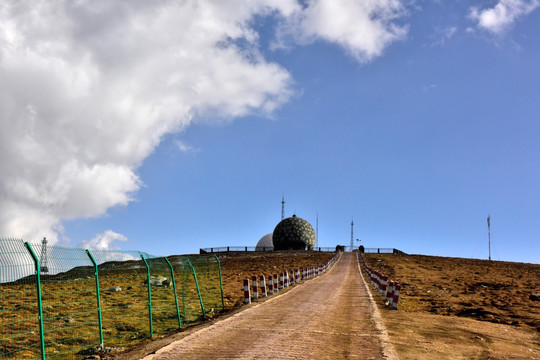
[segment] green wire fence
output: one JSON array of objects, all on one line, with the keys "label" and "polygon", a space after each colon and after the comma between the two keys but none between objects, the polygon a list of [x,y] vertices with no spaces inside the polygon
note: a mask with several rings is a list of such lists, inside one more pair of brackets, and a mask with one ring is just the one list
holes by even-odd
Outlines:
[{"label": "green wire fence", "polygon": [[13,359],[80,359],[96,353],[104,348],[122,347],[145,339],[175,331],[187,325],[200,321],[210,314],[224,309],[222,287],[221,266],[216,256],[187,256],[156,257],[140,252],[90,250],[76,249],[25,243],[19,239],[0,239],[0,358]]}]

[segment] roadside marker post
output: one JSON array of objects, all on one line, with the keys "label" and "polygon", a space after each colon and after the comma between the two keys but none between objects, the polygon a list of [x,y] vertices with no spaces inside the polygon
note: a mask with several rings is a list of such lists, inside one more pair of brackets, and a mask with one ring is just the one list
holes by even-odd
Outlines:
[{"label": "roadside marker post", "polygon": [[386,297],[388,301],[388,305],[392,307],[393,305],[393,299],[395,282],[390,280],[386,295]]},{"label": "roadside marker post", "polygon": [[251,297],[250,290],[249,279],[244,279],[244,303],[247,304],[251,303]]},{"label": "roadside marker post", "polygon": [[392,306],[395,309],[397,309],[401,285],[399,282],[396,282],[395,285],[395,290],[394,290]]},{"label": "roadside marker post", "polygon": [[383,296],[386,297],[387,288],[388,284],[388,276],[384,275],[381,275],[381,284],[380,291]]},{"label": "roadside marker post", "polygon": [[263,275],[261,275],[259,279],[260,280],[261,294],[262,297],[267,297],[267,289],[266,285],[265,276]]},{"label": "roadside marker post", "polygon": [[273,279],[272,275],[269,275],[268,278],[268,294],[271,295],[274,293],[273,286]]},{"label": "roadside marker post", "polygon": [[252,276],[252,283],[253,295],[253,299],[258,299],[258,291],[257,276]]}]

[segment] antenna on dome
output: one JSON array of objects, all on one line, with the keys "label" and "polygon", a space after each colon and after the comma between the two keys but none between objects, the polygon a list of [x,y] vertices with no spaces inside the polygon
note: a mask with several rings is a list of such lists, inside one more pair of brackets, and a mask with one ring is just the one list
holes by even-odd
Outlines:
[{"label": "antenna on dome", "polygon": [[281,203],[282,205],[281,216],[281,220],[283,220],[285,216],[285,207],[284,209],[285,202],[284,198],[284,194],[282,191],[282,199]]}]

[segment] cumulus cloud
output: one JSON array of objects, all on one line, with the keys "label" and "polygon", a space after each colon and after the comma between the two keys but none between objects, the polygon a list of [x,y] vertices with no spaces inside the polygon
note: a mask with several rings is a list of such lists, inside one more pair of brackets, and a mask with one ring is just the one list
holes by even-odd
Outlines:
[{"label": "cumulus cloud", "polygon": [[540,6],[540,0],[500,0],[494,7],[485,9],[480,9],[476,7],[471,8],[469,16],[476,21],[479,28],[486,30],[495,34],[501,34],[508,30],[515,21],[524,16],[530,13]]},{"label": "cumulus cloud", "polygon": [[108,230],[100,234],[98,234],[93,238],[89,240],[83,241],[78,245],[84,249],[97,250],[113,250],[117,249],[113,244],[114,241],[127,241],[128,239],[123,235],[115,232],[111,230]]},{"label": "cumulus cloud", "polygon": [[[21,238],[34,242],[45,236],[54,244],[62,233],[62,220],[102,216],[111,207],[124,206],[131,202],[142,183],[135,171],[166,134],[183,131],[195,118],[213,115],[222,118],[232,118],[252,113],[267,114],[289,100],[293,92],[291,75],[281,65],[266,60],[260,51],[259,36],[254,26],[256,16],[272,16],[290,39],[306,43],[320,39],[339,44],[360,61],[367,61],[380,54],[389,43],[403,37],[406,30],[392,23],[404,10],[398,0],[311,0],[303,5],[296,0],[218,0],[152,1],[67,0],[22,2],[15,0],[0,1],[0,169],[0,236]],[[106,231],[95,243],[109,244],[108,239],[124,240]],[[188,151],[189,147],[179,145],[179,150]]]},{"label": "cumulus cloud", "polygon": [[366,0],[362,1],[348,0],[308,0],[304,8],[290,16],[281,30],[276,47],[283,46],[289,36],[299,43],[310,43],[320,39],[337,44],[343,48],[360,62],[367,62],[380,55],[389,44],[395,41],[403,39],[407,33],[407,27],[398,25],[396,21],[405,14],[405,8],[399,0]]}]

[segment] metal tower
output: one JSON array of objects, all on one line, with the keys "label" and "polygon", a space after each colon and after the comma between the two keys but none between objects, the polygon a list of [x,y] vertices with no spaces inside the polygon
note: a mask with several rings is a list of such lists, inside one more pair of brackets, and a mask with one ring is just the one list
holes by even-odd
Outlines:
[{"label": "metal tower", "polygon": [[45,237],[44,237],[42,241],[42,245],[40,259],[40,271],[43,273],[47,273],[49,272],[47,262],[47,241]]},{"label": "metal tower", "polygon": [[352,253],[354,246],[354,234],[353,229],[354,223],[352,219],[351,221],[351,233],[350,248]]},{"label": "metal tower", "polygon": [[285,211],[284,207],[285,203],[284,198],[284,193],[282,193],[282,202],[281,200],[282,207],[281,216],[281,220],[283,220],[285,216]]},{"label": "metal tower", "polygon": [[489,260],[491,260],[491,249],[490,232],[490,214],[488,214],[487,222],[488,228],[488,240],[489,256]]}]

